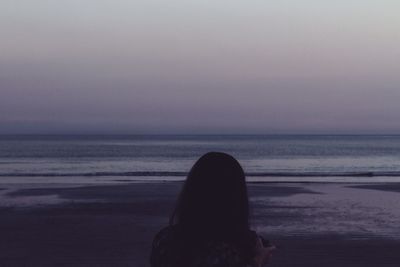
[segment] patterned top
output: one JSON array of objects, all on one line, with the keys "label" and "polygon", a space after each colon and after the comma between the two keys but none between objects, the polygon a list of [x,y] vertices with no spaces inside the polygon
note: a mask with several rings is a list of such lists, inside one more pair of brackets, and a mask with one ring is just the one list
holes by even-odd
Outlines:
[{"label": "patterned top", "polygon": [[[182,251],[184,246],[177,236],[174,226],[170,226],[161,230],[156,236],[153,242],[151,255],[150,258],[151,267],[232,267],[248,267],[252,266],[252,263],[247,262],[244,258],[234,246],[224,242],[212,241],[206,242],[197,246],[195,250],[191,250],[191,255],[187,257],[185,263],[183,258]],[[254,237],[258,237],[255,233],[251,231],[251,235],[254,233]]]}]

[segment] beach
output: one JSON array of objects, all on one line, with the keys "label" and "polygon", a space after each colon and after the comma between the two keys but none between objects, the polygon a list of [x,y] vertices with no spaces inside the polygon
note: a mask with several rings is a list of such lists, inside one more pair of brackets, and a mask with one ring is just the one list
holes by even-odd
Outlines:
[{"label": "beach", "polygon": [[[0,185],[0,258],[1,266],[149,266],[148,259],[151,248],[151,241],[157,231],[168,224],[168,216],[172,211],[182,182],[123,183],[111,184],[4,184]],[[400,262],[400,229],[400,213],[398,207],[400,200],[400,185],[392,183],[349,184],[327,183],[248,183],[252,218],[252,228],[265,237],[278,247],[269,266],[398,266]]]},{"label": "beach", "polygon": [[[321,267],[400,267],[400,15],[400,1],[145,1],[63,1],[0,1],[0,267],[148,267],[154,237],[171,222],[180,222],[178,229],[200,245],[184,251],[188,255],[176,261],[216,262],[214,250],[230,261],[247,260],[252,257],[244,247],[248,246],[246,231],[248,213],[250,228],[276,248],[268,266]],[[160,241],[160,261],[174,261],[176,250],[191,245],[174,238],[173,253],[165,253]],[[210,241],[228,240],[238,247],[243,255],[231,253],[229,244],[204,244],[197,237],[206,238],[216,232],[220,233]],[[178,195],[185,180],[189,181],[176,210]],[[259,248],[255,262],[266,259]],[[197,225],[204,226],[203,232],[193,233]],[[244,194],[244,178],[248,186],[248,195]]]}]

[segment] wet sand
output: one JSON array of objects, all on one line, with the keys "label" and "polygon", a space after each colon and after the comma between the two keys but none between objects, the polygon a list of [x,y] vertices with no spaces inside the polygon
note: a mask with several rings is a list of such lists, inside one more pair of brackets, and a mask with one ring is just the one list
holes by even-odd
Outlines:
[{"label": "wet sand", "polygon": [[369,189],[373,190],[377,190],[395,192],[400,192],[400,183],[395,184],[391,183],[386,183],[388,184],[373,184],[355,185],[350,187],[354,188]]},{"label": "wet sand", "polygon": [[[130,184],[87,186],[80,185],[68,186],[36,185],[23,188],[10,185],[2,185],[0,204],[0,266],[148,266],[148,257],[153,236],[159,229],[167,224],[169,215],[173,208],[181,183],[177,182],[164,183]],[[400,220],[393,203],[400,203],[399,185],[359,185],[355,186],[323,184],[319,185],[258,183],[249,185],[249,194],[251,199],[254,228],[278,246],[269,266],[400,266],[400,238],[395,233]],[[380,200],[370,202],[369,196]]]}]

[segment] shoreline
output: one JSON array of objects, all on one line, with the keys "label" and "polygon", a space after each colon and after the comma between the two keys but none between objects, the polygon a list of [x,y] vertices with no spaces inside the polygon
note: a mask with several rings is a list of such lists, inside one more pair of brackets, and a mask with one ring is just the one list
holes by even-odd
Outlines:
[{"label": "shoreline", "polygon": [[[166,182],[103,184],[67,184],[38,184],[21,186],[15,185],[12,190],[4,184],[0,185],[2,198],[0,204],[4,204],[7,198],[11,205],[0,207],[0,263],[7,266],[149,266],[148,259],[152,239],[157,232],[168,223],[168,217],[173,208],[182,182]],[[250,183],[248,187],[252,211],[252,227],[259,233],[269,239],[279,247],[272,260],[270,266],[374,266],[395,267],[400,261],[400,234],[397,229],[400,219],[398,204],[400,200],[400,184],[363,184],[368,188],[352,188],[348,184],[304,183]],[[35,198],[37,202],[33,205],[23,205],[24,202],[35,203]]]},{"label": "shoreline", "polygon": [[[143,178],[127,179],[121,179],[114,176],[100,176],[93,179],[78,176],[74,177],[68,177],[69,179],[64,179],[67,177],[52,177],[53,179],[49,179],[50,177],[33,176],[20,176],[16,177],[10,176],[12,177],[0,177],[0,186],[13,184],[17,185],[30,184],[54,184],[66,185],[71,184],[84,185],[88,184],[99,185],[106,184],[110,185],[115,184],[143,184],[166,183],[181,183],[185,181],[185,177],[163,179],[159,178],[153,179],[149,177]],[[324,177],[298,177],[301,178],[316,178],[314,179],[289,179],[293,177],[275,177],[278,179],[260,179],[260,177],[246,177],[246,184],[357,184],[361,185],[366,184],[400,184],[400,177],[388,177],[392,179],[385,179],[386,177],[373,177],[361,179],[358,177],[337,176],[339,177],[329,177],[337,179],[325,180],[319,178],[326,178]]]}]

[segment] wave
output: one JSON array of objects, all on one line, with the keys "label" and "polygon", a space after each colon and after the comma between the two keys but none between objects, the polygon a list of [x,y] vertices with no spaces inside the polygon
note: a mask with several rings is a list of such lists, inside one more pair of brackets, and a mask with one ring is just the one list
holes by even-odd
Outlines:
[{"label": "wave", "polygon": [[[136,171],[134,172],[95,172],[73,173],[4,173],[0,173],[0,177],[81,177],[79,176],[88,177],[115,176],[138,177],[183,177],[187,176],[188,172],[168,171]],[[400,177],[400,171],[396,171],[392,172],[250,172],[246,173],[246,177]]]}]

